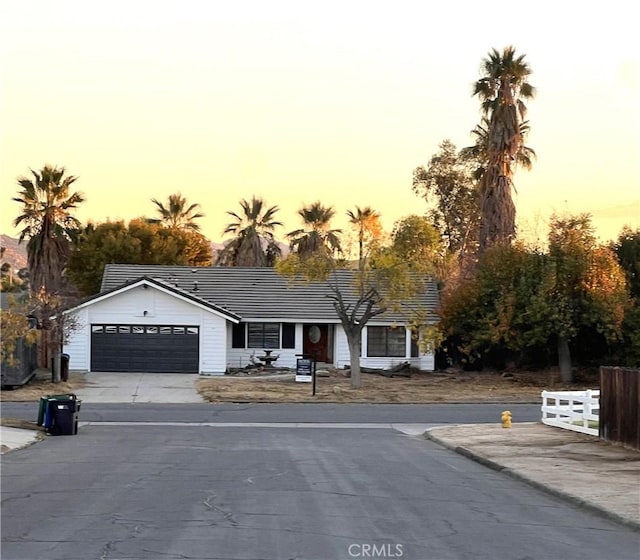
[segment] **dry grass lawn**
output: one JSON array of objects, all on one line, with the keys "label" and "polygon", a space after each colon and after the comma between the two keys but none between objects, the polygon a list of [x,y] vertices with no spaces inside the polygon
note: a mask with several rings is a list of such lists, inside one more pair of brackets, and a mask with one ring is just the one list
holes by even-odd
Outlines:
[{"label": "dry grass lawn", "polygon": [[[581,377],[583,381],[567,387],[559,383],[556,371],[515,373],[510,377],[502,377],[499,373],[487,372],[460,372],[413,373],[410,377],[386,377],[374,374],[363,374],[363,388],[353,389],[350,381],[341,370],[331,370],[327,376],[319,376],[317,380],[316,395],[312,396],[312,383],[297,383],[293,373],[279,376],[256,376],[240,377],[229,375],[218,377],[202,377],[196,381],[196,388],[205,399],[211,402],[275,402],[406,403],[487,402],[538,402],[543,389],[567,390],[594,389],[598,387],[597,376]],[[86,377],[82,374],[71,374],[69,381],[57,384],[51,383],[51,374],[46,370],[38,370],[36,376],[26,385],[12,389],[5,389],[0,392],[0,401],[37,402],[41,396],[71,393],[84,386]]]},{"label": "dry grass lawn", "polygon": [[73,393],[78,389],[85,385],[84,374],[70,374],[68,381],[55,384],[51,382],[51,372],[45,369],[38,369],[34,377],[28,384],[11,389],[2,389],[0,392],[0,401],[26,402],[37,401],[43,396],[58,394],[66,394]]},{"label": "dry grass lawn", "polygon": [[498,373],[472,372],[432,373],[414,373],[409,377],[386,377],[374,374],[363,374],[363,387],[359,389],[351,388],[351,381],[339,371],[331,371],[329,377],[317,377],[316,395],[312,396],[312,383],[296,383],[294,375],[284,377],[241,377],[227,376],[220,378],[201,378],[196,382],[198,391],[209,402],[325,402],[348,403],[416,403],[477,402],[539,402],[541,391],[545,389],[559,390],[597,388],[597,377],[565,387],[558,382],[557,372],[516,373],[511,377],[503,377]]}]

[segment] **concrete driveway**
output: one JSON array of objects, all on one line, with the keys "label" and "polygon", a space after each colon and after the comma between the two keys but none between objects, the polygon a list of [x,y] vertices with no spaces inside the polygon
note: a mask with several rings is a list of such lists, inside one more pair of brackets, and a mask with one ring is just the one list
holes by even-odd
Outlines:
[{"label": "concrete driveway", "polygon": [[195,388],[195,381],[199,378],[198,374],[117,373],[116,373],[90,373],[85,375],[86,385],[75,392],[78,398],[85,403],[200,403],[205,402]]}]

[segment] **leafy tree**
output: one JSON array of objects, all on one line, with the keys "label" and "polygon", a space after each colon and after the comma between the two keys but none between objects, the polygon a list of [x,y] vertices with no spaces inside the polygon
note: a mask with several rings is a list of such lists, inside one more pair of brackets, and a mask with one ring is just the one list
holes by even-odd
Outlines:
[{"label": "leafy tree", "polygon": [[22,205],[21,214],[13,221],[16,227],[23,226],[19,238],[20,242],[28,238],[27,246],[30,289],[35,295],[43,291],[48,294],[55,294],[62,289],[62,273],[71,250],[71,246],[80,226],[79,221],[72,215],[72,211],[85,200],[80,192],[70,192],[70,187],[78,178],[73,176],[65,176],[65,169],[46,165],[40,172],[30,170],[34,178],[18,177],[18,183],[21,189],[18,196],[12,199]]},{"label": "leafy tree", "polygon": [[534,98],[535,90],[528,82],[531,70],[523,55],[517,56],[513,47],[509,45],[500,52],[494,48],[482,62],[481,77],[475,84],[473,94],[478,96],[481,102],[481,109],[488,125],[486,129],[486,141],[487,163],[480,189],[482,218],[480,228],[480,242],[479,249],[481,253],[494,244],[509,243],[515,238],[515,206],[512,198],[513,176],[525,139],[523,135],[529,129],[522,126],[526,111],[525,101]]},{"label": "leafy tree", "polygon": [[626,309],[622,332],[622,338],[616,350],[619,363],[631,367],[640,367],[640,228],[632,230],[629,226],[625,226],[612,246],[621,267],[625,273],[631,298],[630,304]]},{"label": "leafy tree", "polygon": [[216,264],[226,266],[251,267],[272,267],[282,252],[274,236],[275,229],[283,224],[274,218],[279,209],[277,205],[267,208],[263,199],[254,195],[250,201],[243,199],[240,203],[242,210],[241,214],[230,211],[226,212],[235,220],[228,224],[222,234],[233,234],[234,236],[219,253]]},{"label": "leafy tree", "polygon": [[194,221],[205,216],[203,213],[199,212],[200,205],[196,203],[194,204],[188,204],[186,198],[179,193],[169,195],[166,206],[155,198],[151,199],[156,206],[157,211],[160,216],[160,222],[170,228],[184,230],[199,231],[200,226]]},{"label": "leafy tree", "polygon": [[427,167],[420,166],[413,171],[413,191],[426,200],[430,207],[427,215],[446,241],[448,251],[462,257],[468,252],[475,252],[480,218],[480,208],[478,198],[478,191],[472,169],[480,164],[470,156],[462,157],[456,150],[456,146],[449,140],[444,140],[440,145],[440,151],[432,157]]},{"label": "leafy tree", "polygon": [[[0,266],[0,292],[13,292],[23,290],[23,281],[19,276],[14,273],[13,267],[10,262],[3,262]],[[0,247],[0,259],[3,259],[6,248],[4,247]]]},{"label": "leafy tree", "polygon": [[348,210],[347,214],[350,223],[356,231],[358,239],[358,260],[360,264],[365,256],[365,245],[369,242],[379,239],[382,233],[382,227],[380,221],[380,214],[368,206],[363,208],[356,205],[355,210]]},{"label": "leafy tree", "polygon": [[334,207],[325,207],[318,201],[299,210],[298,214],[302,219],[304,227],[293,231],[287,234],[290,244],[290,249],[302,259],[321,253],[329,257],[342,252],[339,235],[343,232],[338,229],[330,229],[330,223],[335,214]]},{"label": "leafy tree", "polygon": [[106,222],[98,224],[88,224],[79,237],[76,247],[69,260],[67,274],[78,290],[84,295],[91,295],[99,292],[105,263],[209,266],[212,262],[211,248],[207,239],[198,232],[170,229],[157,224],[148,223],[144,218],[131,220],[127,226],[124,221]]},{"label": "leafy tree", "polygon": [[[346,336],[349,348],[352,386],[357,388],[362,386],[360,363],[362,330],[371,319],[391,309],[399,311],[402,302],[411,298],[425,289],[427,276],[419,271],[403,258],[391,251],[379,250],[363,260],[357,271],[344,269],[344,263],[333,258],[324,251],[318,251],[304,257],[292,252],[287,258],[276,263],[276,271],[294,281],[319,281],[326,282],[330,289],[329,297],[340,320]],[[409,324],[417,333],[424,325],[424,317],[425,311],[418,306],[402,308]],[[343,276],[350,273],[352,281],[347,289]]]},{"label": "leafy tree", "polygon": [[555,348],[563,382],[571,382],[571,346],[578,348],[585,345],[584,341],[601,339],[607,343],[614,343],[621,338],[624,315],[628,302],[625,278],[610,248],[596,245],[588,215],[562,217],[552,216],[548,253],[522,246],[497,245],[486,250],[479,261],[475,275],[453,289],[444,291],[441,311],[445,333],[461,353],[463,360],[499,362],[508,357],[521,356],[535,352],[552,358],[551,348]]},{"label": "leafy tree", "polygon": [[586,214],[561,217],[555,214],[551,217],[549,239],[549,254],[555,268],[555,284],[550,294],[554,312],[554,321],[550,331],[557,335],[559,364],[563,381],[571,381],[571,360],[570,343],[583,327],[594,327],[609,341],[615,341],[620,337],[625,308],[628,304],[628,295],[624,273],[620,267],[613,252],[607,247],[597,245],[590,216]]},{"label": "leafy tree", "polygon": [[19,365],[19,359],[16,354],[16,350],[20,340],[29,345],[35,343],[37,336],[36,330],[29,324],[28,315],[29,311],[28,298],[11,295],[9,300],[7,309],[3,309],[0,315],[0,329],[2,336],[0,339],[0,362],[3,367],[15,367]]},{"label": "leafy tree", "polygon": [[640,303],[640,227],[633,230],[629,226],[625,226],[612,246],[620,265],[624,271],[627,279],[631,295],[635,299]]},{"label": "leafy tree", "polygon": [[391,236],[391,251],[409,263],[417,264],[422,268],[434,272],[441,269],[444,257],[443,245],[440,233],[427,218],[415,215],[409,215],[395,222]]}]

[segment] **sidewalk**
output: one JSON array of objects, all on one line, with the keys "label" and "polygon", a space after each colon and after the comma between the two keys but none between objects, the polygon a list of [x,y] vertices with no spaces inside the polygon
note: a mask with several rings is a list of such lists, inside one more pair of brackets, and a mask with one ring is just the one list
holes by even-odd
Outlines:
[{"label": "sidewalk", "polygon": [[38,431],[4,426],[0,426],[0,453],[3,454],[9,451],[25,447],[42,439],[43,435],[42,433]]},{"label": "sidewalk", "polygon": [[510,429],[505,429],[499,424],[458,425],[432,428],[425,433],[425,437],[487,466],[553,494],[574,502],[633,528],[640,529],[640,452],[602,441],[595,437],[538,423],[517,423]]}]

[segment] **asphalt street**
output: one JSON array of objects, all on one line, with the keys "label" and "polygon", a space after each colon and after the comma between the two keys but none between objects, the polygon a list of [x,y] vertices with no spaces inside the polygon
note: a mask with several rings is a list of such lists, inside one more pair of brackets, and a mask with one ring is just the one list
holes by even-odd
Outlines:
[{"label": "asphalt street", "polygon": [[[268,404],[254,403],[153,404],[141,403],[127,404],[83,403],[79,415],[80,422],[184,422],[193,423],[228,422],[264,423],[283,422],[299,422],[316,423],[320,422],[361,423],[365,422],[438,424],[461,423],[494,423],[500,421],[501,412],[507,408],[512,412],[514,422],[540,421],[540,404],[426,404],[422,405],[398,404]],[[3,417],[13,417],[34,421],[37,417],[38,403],[3,402],[0,411]]]},{"label": "asphalt street", "polygon": [[638,533],[481,465],[421,437],[407,435],[392,429],[335,429],[180,426],[125,426],[89,425],[72,437],[51,437],[31,447],[13,452],[2,458],[2,560],[228,559],[247,560],[402,558],[413,560],[552,559],[575,560],[638,559]]}]

